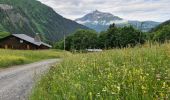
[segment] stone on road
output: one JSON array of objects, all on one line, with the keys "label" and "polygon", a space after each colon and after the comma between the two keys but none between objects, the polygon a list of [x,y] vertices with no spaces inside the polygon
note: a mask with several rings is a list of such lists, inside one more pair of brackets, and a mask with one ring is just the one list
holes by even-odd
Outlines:
[{"label": "stone on road", "polygon": [[44,73],[47,72],[50,67],[51,66],[55,64],[61,60],[57,59],[49,59],[51,60],[46,60],[30,64],[18,66],[16,66],[2,70],[0,70],[0,100],[27,100],[28,98],[28,96],[31,91],[32,87],[33,87],[36,80],[38,80],[37,76],[38,77]]}]

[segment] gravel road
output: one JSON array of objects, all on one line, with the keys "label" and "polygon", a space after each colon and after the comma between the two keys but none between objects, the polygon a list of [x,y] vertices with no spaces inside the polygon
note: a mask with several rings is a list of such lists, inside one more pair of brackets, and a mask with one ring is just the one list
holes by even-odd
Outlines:
[{"label": "gravel road", "polygon": [[47,72],[50,67],[51,66],[55,64],[61,60],[58,59],[49,59],[51,60],[46,60],[30,64],[18,66],[16,66],[2,70],[0,70],[0,100],[27,100],[28,98],[28,96],[31,91],[32,87],[33,87],[36,80],[38,80],[38,77],[44,73]]}]

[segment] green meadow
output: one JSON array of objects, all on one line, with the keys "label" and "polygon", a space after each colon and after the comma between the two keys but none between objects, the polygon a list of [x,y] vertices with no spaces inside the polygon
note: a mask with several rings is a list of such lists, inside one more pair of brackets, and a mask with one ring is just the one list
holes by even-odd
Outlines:
[{"label": "green meadow", "polygon": [[54,50],[42,50],[38,51],[24,50],[10,50],[0,49],[0,68],[5,68],[11,66],[23,64],[30,63],[42,60],[55,58],[59,58],[64,57],[62,56],[69,54],[66,52]]},{"label": "green meadow", "polygon": [[30,100],[169,100],[170,98],[170,44],[166,44],[162,45],[157,45],[151,46],[145,45],[142,47],[129,48],[119,49],[115,49],[107,51],[97,53],[77,54],[70,56],[65,58],[63,62],[56,66],[51,69],[47,75],[43,76],[42,80],[38,82],[31,96],[30,95]]}]

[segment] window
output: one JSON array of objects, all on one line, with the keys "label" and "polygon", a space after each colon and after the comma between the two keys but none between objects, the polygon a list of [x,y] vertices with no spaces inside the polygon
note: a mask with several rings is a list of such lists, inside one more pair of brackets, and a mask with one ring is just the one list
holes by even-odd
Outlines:
[{"label": "window", "polygon": [[8,45],[5,45],[5,49],[8,49]]},{"label": "window", "polygon": [[28,51],[30,48],[30,46],[28,44],[27,47]]},{"label": "window", "polygon": [[20,43],[23,43],[23,40],[20,40]]}]

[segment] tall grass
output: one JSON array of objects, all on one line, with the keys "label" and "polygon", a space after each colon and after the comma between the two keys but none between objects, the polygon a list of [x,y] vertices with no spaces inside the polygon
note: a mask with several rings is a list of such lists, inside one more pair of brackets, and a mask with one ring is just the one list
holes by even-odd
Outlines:
[{"label": "tall grass", "polygon": [[79,54],[74,55],[65,59],[59,66],[53,67],[47,75],[43,77],[41,81],[37,85],[32,94],[30,98],[32,100],[155,100],[169,100],[170,98],[170,45],[166,43],[165,45],[148,47],[147,45],[143,47],[129,48],[119,50],[119,49],[112,50],[99,53]]},{"label": "tall grass", "polygon": [[21,51],[23,50],[8,50],[0,49],[0,68],[9,67],[9,66],[22,64],[29,63],[45,59],[56,58],[58,58],[64,56],[65,53],[61,51],[50,50],[34,51],[29,50],[23,51],[25,50]]}]

